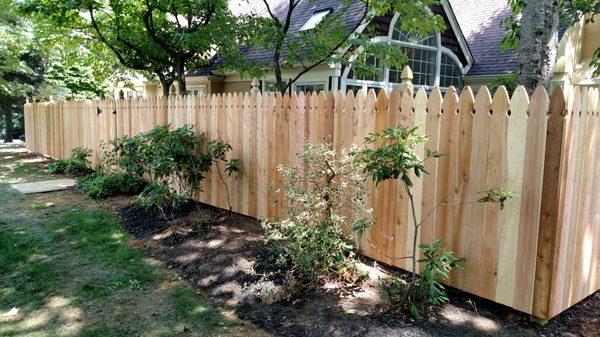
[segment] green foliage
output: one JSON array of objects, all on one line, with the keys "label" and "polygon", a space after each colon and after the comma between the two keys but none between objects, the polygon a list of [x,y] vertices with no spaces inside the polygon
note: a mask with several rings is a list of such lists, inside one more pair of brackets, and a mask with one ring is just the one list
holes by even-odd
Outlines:
[{"label": "green foliage", "polygon": [[[242,34],[237,34],[241,44],[254,49],[264,49],[273,55],[270,59],[257,61],[247,59],[242,53],[231,51],[224,55],[223,70],[234,69],[258,78],[266,71],[274,70],[276,81],[279,85],[280,92],[284,92],[305,73],[320,65],[339,63],[345,66],[352,66],[361,77],[375,75],[382,66],[401,68],[406,62],[406,56],[400,47],[394,44],[378,43],[371,39],[380,33],[371,28],[360,31],[359,27],[363,22],[367,22],[375,16],[390,13],[399,13],[402,17],[400,29],[422,36],[445,28],[443,19],[432,11],[431,7],[437,4],[437,0],[398,1],[382,0],[368,0],[363,2],[364,8],[356,25],[351,27],[347,25],[348,12],[355,10],[355,2],[346,0],[323,18],[314,28],[296,32],[285,18],[293,18],[299,15],[298,11],[300,0],[291,0],[276,11],[282,13],[279,17],[274,14],[274,8],[266,7],[264,12],[260,8],[253,14],[247,15],[237,20]],[[281,69],[295,68],[301,67],[298,74],[288,79],[282,79]],[[380,63],[377,68],[368,60],[372,57],[376,57]],[[340,53],[340,50],[349,51]]]},{"label": "green foliage", "polygon": [[[584,23],[593,23],[595,15],[600,14],[600,1],[596,0],[572,0],[570,1],[559,1],[558,10],[562,20],[569,27],[575,24],[584,18]],[[500,50],[511,50],[520,51],[521,20],[527,20],[530,18],[522,18],[522,13],[525,6],[525,0],[508,0],[512,15],[502,20],[502,25],[506,33],[500,45]],[[589,65],[595,69],[594,76],[600,76],[600,48],[597,48]]]},{"label": "green foliage", "polygon": [[504,209],[504,205],[507,200],[513,198],[514,192],[504,188],[497,188],[495,189],[491,189],[478,193],[485,195],[479,199],[478,198],[478,202],[494,202],[499,203],[500,209]]},{"label": "green foliage", "polygon": [[[278,266],[308,280],[306,284],[311,285],[322,277],[344,277],[352,274],[357,243],[353,240],[372,223],[371,210],[366,207],[365,201],[368,192],[364,185],[363,165],[358,158],[358,148],[354,146],[347,150],[334,151],[329,144],[313,145],[306,143],[303,152],[297,154],[300,166],[290,167],[280,165],[278,169],[283,177],[283,185],[280,191],[287,204],[287,216],[279,221],[269,222],[263,221],[266,241],[275,243],[275,261]],[[349,213],[353,213],[354,219],[347,217]],[[356,235],[346,235],[354,231]]]},{"label": "green foliage", "polygon": [[111,50],[122,65],[128,68],[158,77],[167,93],[171,84],[176,80],[180,83],[180,94],[185,94],[185,73],[207,64],[221,45],[234,44],[236,39],[232,35],[233,19],[228,10],[228,2],[224,0],[160,0],[96,1],[78,0],[57,2],[52,0],[23,0],[20,6],[22,12],[44,18],[55,27],[71,30],[83,35]]},{"label": "green foliage", "polygon": [[500,86],[504,86],[508,93],[513,93],[518,85],[517,83],[518,73],[512,73],[510,74],[497,76],[493,81],[486,84],[490,92],[494,93]]},{"label": "green foliage", "polygon": [[412,177],[408,174],[412,171],[416,177],[420,177],[422,173],[427,173],[424,168],[424,160],[431,158],[438,158],[443,155],[433,151],[427,150],[425,158],[421,159],[416,153],[416,149],[419,144],[427,143],[427,136],[416,134],[417,128],[410,129],[400,124],[395,128],[390,128],[380,132],[372,134],[365,138],[365,145],[375,144],[374,149],[367,147],[362,151],[362,157],[366,164],[365,171],[370,175],[377,184],[388,179],[400,179],[409,187],[413,186]]},{"label": "green foliage", "polygon": [[71,157],[67,159],[56,160],[49,165],[48,169],[50,173],[55,174],[76,174],[74,175],[84,174],[90,171],[89,162],[88,158],[91,154],[91,150],[84,148],[74,148],[71,153]]},{"label": "green foliage", "polygon": [[144,189],[146,182],[139,178],[127,173],[105,172],[99,171],[77,179],[77,185],[82,188],[85,194],[90,197],[96,199],[103,199],[114,196],[125,195],[131,195],[139,193]]},{"label": "green foliage", "polygon": [[132,137],[126,136],[112,140],[109,147],[105,152],[107,165],[114,165],[138,179],[147,178],[150,182],[143,190],[138,199],[141,205],[148,207],[155,207],[162,211],[166,208],[175,209],[180,207],[192,197],[202,190],[202,182],[214,164],[220,174],[219,165],[225,165],[227,174],[236,177],[239,173],[239,159],[227,159],[227,155],[232,146],[222,141],[213,140],[207,141],[203,134],[197,135],[189,125],[172,130],[169,124],[157,127],[147,132]]},{"label": "green foliage", "polygon": [[519,42],[520,33],[521,29],[520,24],[520,17],[525,5],[523,0],[508,0],[509,5],[511,9],[511,16],[503,19],[501,25],[506,30],[506,35],[504,36],[500,46],[500,50],[504,51],[509,50],[519,51],[520,47]]},{"label": "green foliage", "polygon": [[420,317],[425,314],[431,313],[436,307],[448,301],[445,289],[441,281],[446,281],[449,277],[450,271],[455,268],[461,268],[460,262],[465,259],[455,257],[453,252],[443,247],[441,241],[437,240],[432,244],[421,244],[420,247],[424,257],[418,260],[421,267],[419,276],[413,284],[406,281],[399,275],[394,275],[389,278],[382,281],[381,284],[382,290],[381,294],[383,298],[387,300],[391,310],[404,314],[408,314],[416,318]]}]

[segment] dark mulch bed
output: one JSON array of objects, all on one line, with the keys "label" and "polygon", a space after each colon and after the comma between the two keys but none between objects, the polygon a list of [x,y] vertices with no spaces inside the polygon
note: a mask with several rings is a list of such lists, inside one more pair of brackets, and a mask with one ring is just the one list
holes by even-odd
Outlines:
[{"label": "dark mulch bed", "polygon": [[169,222],[137,206],[127,206],[122,202],[123,209],[115,211],[122,219],[127,230],[140,239],[149,253],[166,264],[224,306],[234,309],[239,317],[248,320],[277,336],[486,336],[600,336],[600,294],[596,293],[543,326],[529,323],[529,316],[508,308],[454,289],[450,290],[451,303],[444,306],[433,316],[416,322],[404,323],[377,310],[378,306],[368,301],[362,306],[363,310],[345,311],[349,302],[364,300],[357,296],[341,296],[338,291],[321,289],[305,292],[291,301],[269,297],[277,288],[276,282],[265,276],[269,271],[269,266],[262,262],[268,253],[261,243],[261,228],[256,219],[235,214],[223,225],[206,225],[221,212],[207,205],[191,205],[173,216],[173,220]]}]

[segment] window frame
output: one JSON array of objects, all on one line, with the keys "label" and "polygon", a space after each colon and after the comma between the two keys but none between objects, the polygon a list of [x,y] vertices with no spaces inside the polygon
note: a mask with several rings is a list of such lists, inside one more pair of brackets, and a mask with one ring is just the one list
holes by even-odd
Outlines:
[{"label": "window frame", "polygon": [[323,86],[323,90],[322,91],[326,94],[328,93],[328,89],[327,84],[325,81],[302,81],[304,82],[300,82],[294,83],[294,88],[293,92],[294,92],[298,93],[297,86],[299,85],[310,86],[310,85],[314,86],[319,85]]},{"label": "window frame", "polygon": [[[194,85],[190,86],[187,86],[186,89],[186,95],[197,95],[208,94],[208,89],[207,85]],[[198,93],[194,93],[194,91],[198,91]]]},{"label": "window frame", "polygon": [[[441,33],[436,31],[436,46],[414,44],[414,43],[392,39],[400,15],[397,12],[390,23],[386,37],[382,36],[374,37],[371,41],[377,43],[395,44],[403,47],[427,50],[436,52],[436,60],[434,78],[434,85],[425,85],[415,84],[415,86],[423,86],[428,92],[435,87],[439,87],[441,91],[446,91],[448,87],[440,87],[441,75],[441,67],[442,55],[448,55],[458,68],[462,77],[466,72],[464,67],[456,55],[449,49],[443,46],[441,42]],[[347,67],[342,75],[341,88],[346,93],[346,86],[362,86],[365,90],[369,87],[379,87],[389,92],[395,88],[400,87],[401,83],[389,82],[389,67],[383,67],[383,72],[382,81],[373,81],[357,79],[349,79],[348,76],[352,67]]]}]

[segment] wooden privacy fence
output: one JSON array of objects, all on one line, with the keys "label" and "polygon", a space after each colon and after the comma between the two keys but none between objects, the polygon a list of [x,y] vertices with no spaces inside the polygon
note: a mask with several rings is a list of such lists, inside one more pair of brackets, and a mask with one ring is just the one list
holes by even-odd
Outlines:
[{"label": "wooden privacy fence", "polygon": [[[271,203],[275,192],[268,188],[269,183],[281,184],[275,167],[281,163],[293,163],[303,141],[320,142],[326,136],[332,136],[336,145],[360,144],[368,134],[400,123],[416,127],[430,137],[429,142],[417,150],[423,155],[426,147],[448,155],[425,165],[429,175],[415,181],[415,194],[418,215],[423,216],[439,203],[451,204],[477,200],[479,191],[503,186],[515,192],[515,197],[507,202],[502,212],[496,203],[440,207],[422,227],[420,242],[430,242],[439,238],[459,256],[465,256],[464,270],[452,273],[450,285],[542,318],[550,318],[600,288],[600,199],[596,198],[600,185],[600,150],[599,93],[597,88],[577,87],[568,91],[566,100],[562,88],[556,88],[550,98],[541,86],[529,98],[522,86],[511,97],[502,86],[493,96],[484,86],[475,95],[468,86],[458,95],[452,87],[443,95],[437,87],[428,94],[421,88],[414,97],[411,92],[394,90],[389,96],[384,92],[335,93],[313,95],[237,94],[164,97],[133,100],[31,103],[25,105],[27,149],[57,158],[66,158],[73,147],[92,148],[94,165],[99,164],[100,144],[114,137],[136,134],[168,122],[176,127],[191,124],[210,138],[227,140],[233,147],[232,156],[241,158],[242,178],[229,183],[234,211],[251,216],[278,216],[284,209]],[[369,245],[365,240],[360,248],[366,256],[409,270],[408,262],[397,258],[410,254],[412,231],[407,195],[397,182],[384,182],[376,188],[371,184],[370,203],[377,221],[367,234]],[[225,192],[213,172],[207,179],[199,199],[211,205],[226,207]]]}]

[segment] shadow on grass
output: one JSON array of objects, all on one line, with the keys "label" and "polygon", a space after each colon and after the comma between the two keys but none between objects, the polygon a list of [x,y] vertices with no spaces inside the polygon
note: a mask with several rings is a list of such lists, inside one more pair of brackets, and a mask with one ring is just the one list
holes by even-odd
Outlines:
[{"label": "shadow on grass", "polygon": [[32,156],[19,151],[8,151],[19,147],[0,146],[0,167],[2,171],[0,182],[0,282],[0,336],[172,336],[176,335],[201,336],[218,334],[239,335],[240,324],[215,309],[207,298],[197,293],[186,283],[154,261],[147,260],[132,242],[132,237],[120,227],[117,217],[113,214],[97,209],[92,201],[68,191],[23,196],[10,189],[8,183],[48,177],[42,167],[23,164],[22,160],[30,160]]}]

